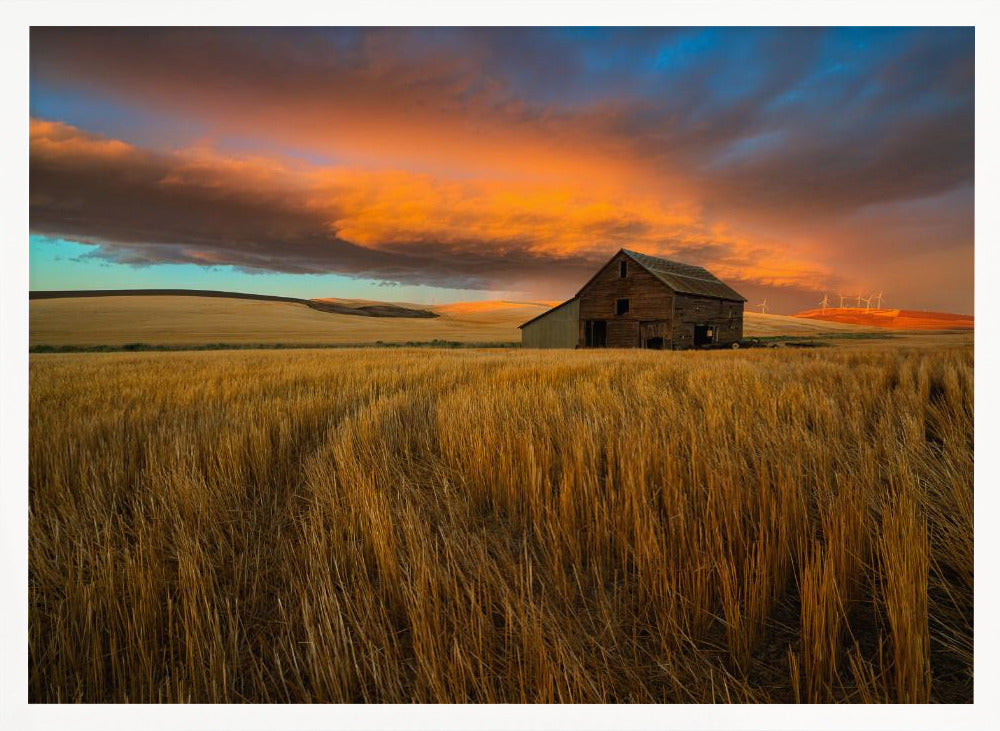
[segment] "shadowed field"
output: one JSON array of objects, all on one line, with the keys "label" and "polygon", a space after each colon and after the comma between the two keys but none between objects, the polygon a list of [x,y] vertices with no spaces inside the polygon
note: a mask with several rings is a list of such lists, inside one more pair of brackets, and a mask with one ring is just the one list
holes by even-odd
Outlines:
[{"label": "shadowed field", "polygon": [[973,360],[971,347],[922,350],[873,346],[852,350],[684,353],[376,350],[31,355],[30,389],[29,693],[31,701],[525,701],[972,701],[973,627]]},{"label": "shadowed field", "polygon": [[[495,342],[521,342],[518,326],[550,308],[547,303],[489,302],[456,303],[428,308],[440,316],[426,319],[362,317],[319,311],[298,303],[215,297],[170,296],[108,296],[32,300],[30,304],[30,345],[121,345],[138,342],[163,345],[185,345],[258,343],[263,344],[355,344],[381,342],[427,342],[438,340],[472,343]],[[744,330],[747,336],[806,335],[863,332],[867,329],[853,325],[747,312]],[[373,302],[329,299],[321,301],[352,306],[379,305]]]}]

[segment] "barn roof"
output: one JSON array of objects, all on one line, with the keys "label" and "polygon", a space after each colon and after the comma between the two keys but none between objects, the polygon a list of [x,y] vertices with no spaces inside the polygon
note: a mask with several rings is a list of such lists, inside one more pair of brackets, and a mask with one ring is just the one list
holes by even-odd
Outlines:
[{"label": "barn roof", "polygon": [[629,250],[621,249],[627,256],[674,291],[689,294],[736,301],[747,301],[744,297],[716,277],[703,267],[682,263]]}]

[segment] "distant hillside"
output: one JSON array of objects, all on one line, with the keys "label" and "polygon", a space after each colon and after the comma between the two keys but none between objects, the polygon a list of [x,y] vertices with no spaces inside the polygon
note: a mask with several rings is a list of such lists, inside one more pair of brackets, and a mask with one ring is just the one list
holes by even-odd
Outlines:
[{"label": "distant hillside", "polygon": [[794,317],[830,322],[841,323],[896,330],[959,330],[974,329],[974,317],[970,315],[925,311],[895,309],[869,310],[862,308],[828,308],[825,312],[816,308],[798,313]]},{"label": "distant hillside", "polygon": [[308,306],[323,311],[351,315],[358,315],[374,317],[421,318],[435,318],[440,316],[430,309],[426,309],[419,305],[404,303],[392,303],[364,300],[349,300],[334,298],[317,298],[303,301]]},{"label": "distant hillside", "polygon": [[812,320],[798,317],[745,311],[744,316],[744,337],[792,336],[819,336],[824,334],[845,333],[857,333],[871,331],[872,327],[864,327],[854,324]]},{"label": "distant hillside", "polygon": [[517,309],[506,317],[453,317],[444,312],[413,316],[372,316],[372,312],[406,310],[397,303],[357,302],[349,306],[339,302],[296,301],[290,298],[203,296],[185,292],[180,295],[129,295],[33,297],[30,303],[29,338],[30,345],[116,346],[131,343],[162,345],[249,344],[342,344],[428,342],[438,340],[472,343],[520,342],[520,333],[516,326],[548,308],[541,304],[524,312]]},{"label": "distant hillside", "polygon": [[[35,292],[31,294],[29,336],[31,345],[121,345],[131,343],[162,345],[247,344],[340,344],[430,342],[434,339],[468,343],[520,343],[521,336],[518,326],[551,308],[554,302],[489,301],[451,303],[421,308],[418,304],[351,299],[308,300],[232,293],[179,290],[167,295],[161,290],[134,290],[127,292]],[[820,336],[824,334],[865,332],[875,328],[796,317],[746,312],[744,327],[745,336]]]},{"label": "distant hillside", "polygon": [[405,307],[394,304],[375,302],[368,304],[348,304],[348,301],[332,299],[303,299],[290,297],[211,290],[177,289],[129,289],[127,290],[45,290],[29,292],[29,300],[106,297],[162,297],[166,296],[177,297],[219,298],[293,303],[303,305],[324,312],[356,316],[373,317],[433,318],[439,316],[431,311],[414,307]]}]

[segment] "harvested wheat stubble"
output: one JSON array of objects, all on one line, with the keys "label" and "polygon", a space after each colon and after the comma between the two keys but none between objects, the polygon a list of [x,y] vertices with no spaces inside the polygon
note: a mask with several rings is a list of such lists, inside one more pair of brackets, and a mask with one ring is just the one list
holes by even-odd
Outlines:
[{"label": "harvested wheat stubble", "polygon": [[31,360],[29,688],[31,701],[482,702],[972,701],[973,360],[971,347],[929,350],[872,347],[854,350],[675,353],[372,350],[33,355]]}]

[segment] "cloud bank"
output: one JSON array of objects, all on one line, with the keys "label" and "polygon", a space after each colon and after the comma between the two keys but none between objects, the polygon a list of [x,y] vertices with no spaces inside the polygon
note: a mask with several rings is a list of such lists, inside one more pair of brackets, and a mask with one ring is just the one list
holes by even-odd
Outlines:
[{"label": "cloud bank", "polygon": [[[974,66],[971,29],[109,29],[45,28],[32,30],[31,230],[101,245],[102,255],[133,264],[182,261],[286,272],[334,272],[389,281],[563,294],[621,245],[704,264],[731,281],[806,291],[873,285],[889,276],[896,261],[931,249],[966,274],[971,305]],[[913,235],[913,211],[931,224]]]}]

